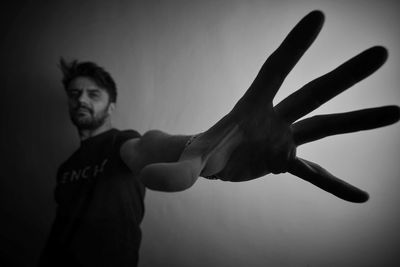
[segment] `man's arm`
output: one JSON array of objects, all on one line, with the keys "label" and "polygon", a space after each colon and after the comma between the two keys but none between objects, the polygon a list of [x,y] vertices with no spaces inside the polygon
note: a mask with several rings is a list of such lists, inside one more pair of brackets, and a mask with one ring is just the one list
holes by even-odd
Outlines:
[{"label": "man's arm", "polygon": [[215,175],[222,171],[227,163],[230,156],[238,145],[243,141],[243,137],[239,130],[239,127],[234,123],[230,117],[225,116],[217,123],[205,132],[193,135],[171,135],[158,130],[152,130],[147,132],[140,138],[129,140],[122,145],[120,153],[122,159],[132,172],[138,174],[140,179],[147,188],[159,191],[173,192],[185,190],[191,187],[197,180],[200,176],[211,179],[215,179]]},{"label": "man's arm", "polygon": [[364,202],[368,200],[367,193],[337,178],[315,163],[297,157],[295,148],[308,142],[315,141],[328,136],[372,129],[392,124],[400,119],[400,108],[396,106],[386,106],[335,114],[329,114],[303,119],[304,116],[355,84],[369,76],[381,67],[387,59],[388,53],[384,47],[376,46],[368,49],[347,61],[332,71],[310,82],[274,106],[273,99],[287,75],[316,38],[322,27],[325,15],[319,11],[313,11],[306,16],[295,26],[275,52],[267,59],[250,87],[229,113],[209,129],[197,137],[189,146],[185,146],[190,136],[171,136],[158,131],[149,131],[140,140],[128,142],[121,151],[122,158],[132,170],[140,172],[140,176],[145,185],[152,189],[167,191],[178,191],[186,189],[193,185],[199,176],[217,175],[222,180],[238,182],[259,178],[269,173],[277,174],[289,172],[345,200],[355,202]]},{"label": "man's arm", "polygon": [[[122,146],[120,152],[121,157],[124,162],[131,170],[134,174],[140,174],[146,166],[157,163],[159,164],[177,162],[191,136],[189,135],[171,135],[158,130],[152,130],[145,133],[141,138],[137,138],[126,141]],[[178,174],[166,179],[164,177],[159,175],[155,176],[139,176],[144,185],[149,189],[161,191],[180,191],[189,187],[195,182],[193,181],[189,181]]]}]

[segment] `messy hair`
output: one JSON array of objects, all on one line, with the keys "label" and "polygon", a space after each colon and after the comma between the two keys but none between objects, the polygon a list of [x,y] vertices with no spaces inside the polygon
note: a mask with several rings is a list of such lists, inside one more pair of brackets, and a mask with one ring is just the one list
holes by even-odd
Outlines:
[{"label": "messy hair", "polygon": [[65,89],[67,89],[71,81],[77,77],[81,76],[90,78],[99,86],[105,89],[109,95],[111,102],[115,103],[117,98],[117,90],[116,85],[113,79],[110,74],[103,68],[99,66],[93,62],[79,62],[78,60],[74,60],[70,62],[66,62],[64,58],[60,58],[59,66],[61,70],[63,75],[62,82]]}]

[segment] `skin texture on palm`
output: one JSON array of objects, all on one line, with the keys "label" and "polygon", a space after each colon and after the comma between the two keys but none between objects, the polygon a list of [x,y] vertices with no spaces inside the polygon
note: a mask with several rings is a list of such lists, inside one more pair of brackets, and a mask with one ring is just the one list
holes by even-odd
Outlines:
[{"label": "skin texture on palm", "polygon": [[387,60],[387,50],[382,47],[373,47],[361,53],[327,74],[310,82],[286,98],[277,105],[273,107],[273,99],[287,75],[316,38],[322,27],[325,15],[319,11],[313,11],[303,18],[293,29],[274,53],[267,59],[254,81],[244,95],[227,115],[207,131],[198,136],[182,153],[178,162],[152,164],[144,168],[141,175],[145,177],[163,176],[164,180],[174,177],[188,181],[182,188],[175,188],[174,191],[183,190],[193,185],[199,176],[217,175],[220,180],[239,182],[258,178],[267,174],[289,172],[343,199],[354,202],[366,202],[369,194],[337,178],[316,164],[296,156],[296,147],[327,136],[376,128],[395,123],[399,118],[399,108],[395,106],[388,106],[338,114],[322,115],[298,121],[298,120],[356,83],[369,76]]}]

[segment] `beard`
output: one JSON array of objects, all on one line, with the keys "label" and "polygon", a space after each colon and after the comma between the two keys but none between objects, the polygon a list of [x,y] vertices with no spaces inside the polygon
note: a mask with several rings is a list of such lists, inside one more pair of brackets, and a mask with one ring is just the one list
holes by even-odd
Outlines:
[{"label": "beard", "polygon": [[87,107],[80,106],[70,111],[70,117],[72,122],[78,129],[79,130],[94,130],[102,126],[109,115],[107,111],[108,110],[108,106],[103,110],[99,111],[96,113],[91,109]]}]

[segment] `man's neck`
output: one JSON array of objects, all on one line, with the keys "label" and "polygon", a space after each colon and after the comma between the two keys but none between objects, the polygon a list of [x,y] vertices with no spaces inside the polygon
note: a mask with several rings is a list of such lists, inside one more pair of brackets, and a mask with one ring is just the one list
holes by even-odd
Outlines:
[{"label": "man's neck", "polygon": [[84,129],[85,130],[78,129],[80,140],[83,141],[89,138],[93,137],[109,130],[112,128],[111,122],[110,121],[106,121],[104,124],[97,128],[92,130],[88,130]]}]

